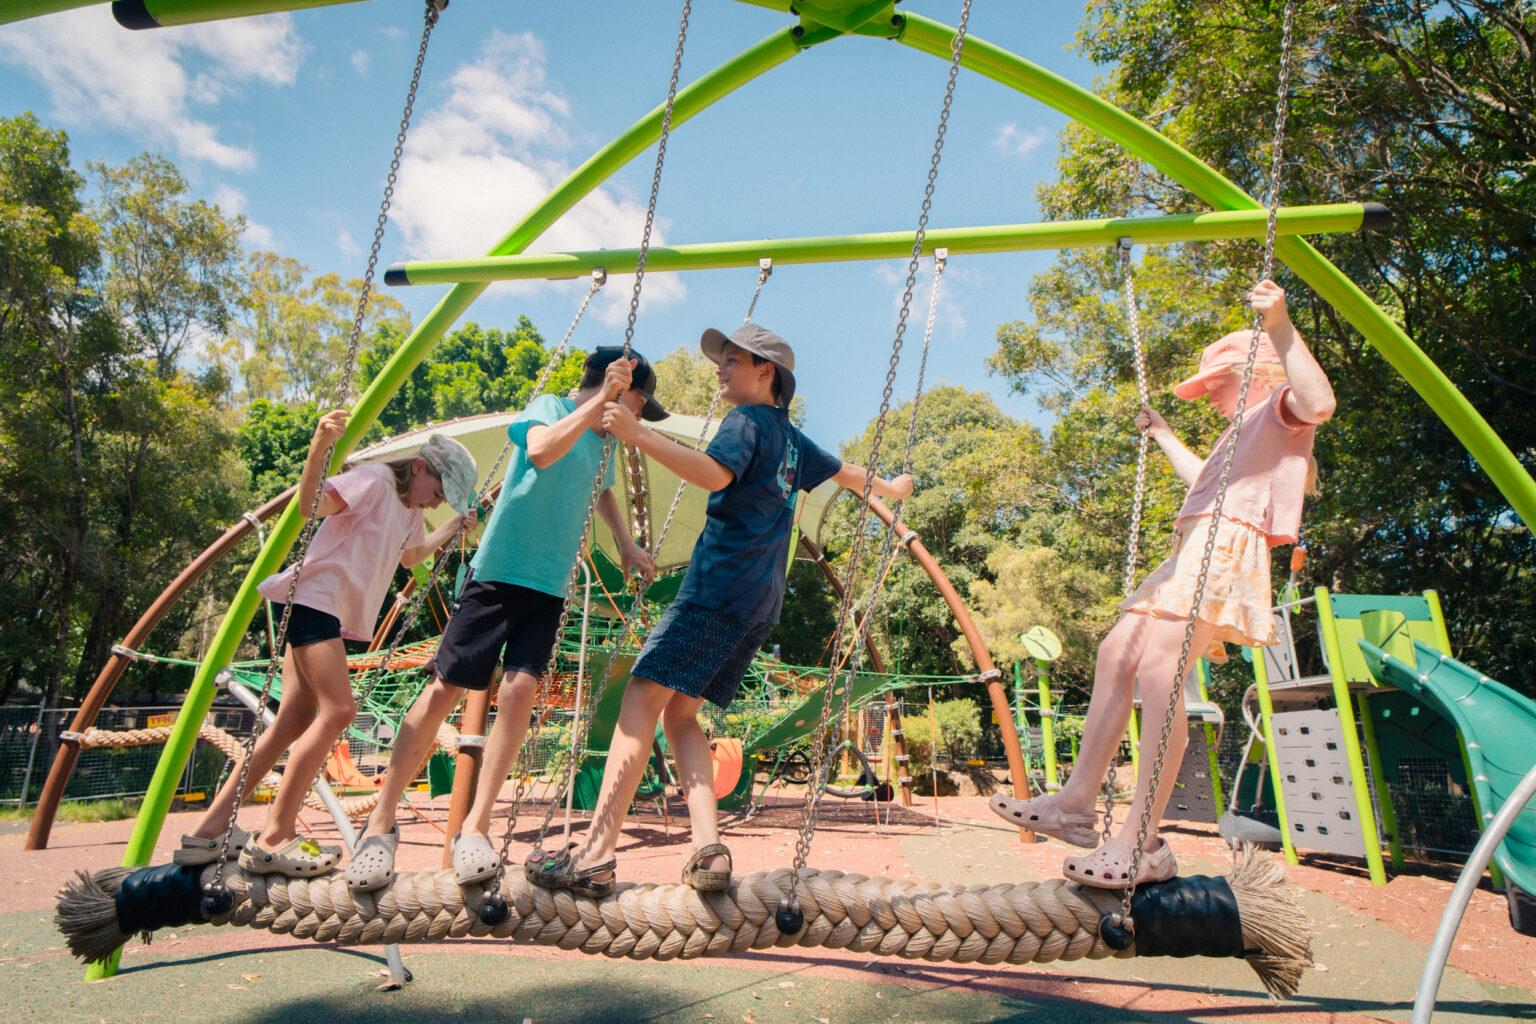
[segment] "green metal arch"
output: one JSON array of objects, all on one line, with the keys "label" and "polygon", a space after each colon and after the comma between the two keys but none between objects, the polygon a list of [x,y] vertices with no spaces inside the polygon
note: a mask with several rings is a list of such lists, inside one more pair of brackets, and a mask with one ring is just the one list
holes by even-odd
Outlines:
[{"label": "green metal arch", "polygon": [[[1536,484],[1490,427],[1424,353],[1370,299],[1303,239],[1278,239],[1277,255],[1367,338],[1417,390],[1484,468],[1526,524],[1536,523]],[[1207,165],[1148,126],[1069,81],[981,39],[969,37],[964,51],[963,66],[1041,101],[1115,141],[1170,176],[1219,210],[1259,209],[1260,204]],[[124,867],[147,865],[181,771],[215,693],[214,674],[231,659],[259,603],[255,584],[277,570],[300,530],[297,502],[285,512],[250,569],[205,655],[160,761],[123,858]],[[823,26],[783,28],[678,92],[673,117],[674,127],[807,47],[846,34],[888,35],[921,52],[947,59],[955,29],[910,13],[897,25],[876,24],[847,33]],[[658,139],[662,110],[659,106],[598,152],[546,196],[491,250],[491,255],[518,254],[582,198]],[[456,284],[417,327],[362,396],[336,451],[337,467],[414,368],[487,285]]]}]

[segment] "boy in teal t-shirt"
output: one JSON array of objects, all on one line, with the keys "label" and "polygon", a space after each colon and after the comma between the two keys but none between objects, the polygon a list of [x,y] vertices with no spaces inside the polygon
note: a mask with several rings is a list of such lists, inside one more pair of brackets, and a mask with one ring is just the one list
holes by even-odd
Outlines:
[{"label": "boy in teal t-shirt", "polygon": [[[350,888],[361,893],[382,888],[392,880],[398,835],[394,809],[404,789],[429,754],[439,726],[468,690],[486,690],[499,662],[502,670],[496,721],[487,740],[478,786],[462,832],[452,838],[452,856],[458,882],[466,886],[493,877],[498,857],[488,837],[492,808],[529,724],[539,680],[548,663],[586,517],[587,505],[607,434],[600,421],[605,404],[621,393],[620,404],[632,414],[655,421],[668,415],[654,398],[655,374],[646,359],[635,351],[626,362],[619,347],[598,348],[585,362],[583,380],[574,397],[539,396],[507,427],[514,447],[500,495],[431,666],[434,676],[402,721],[379,798],[345,876]],[[632,540],[612,488],[615,474],[610,462],[596,510],[617,540],[624,571],[654,572],[651,557]]]}]

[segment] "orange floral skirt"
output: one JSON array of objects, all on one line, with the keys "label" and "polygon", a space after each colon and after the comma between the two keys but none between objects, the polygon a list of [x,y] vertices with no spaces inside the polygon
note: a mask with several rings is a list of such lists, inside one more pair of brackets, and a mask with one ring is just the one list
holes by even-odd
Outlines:
[{"label": "orange floral skirt", "polygon": [[[1216,663],[1226,661],[1225,642],[1249,646],[1272,645],[1278,640],[1273,623],[1269,549],[1266,536],[1254,527],[1224,517],[1218,522],[1216,539],[1197,618],[1215,627],[1212,648],[1201,655]],[[1151,572],[1138,588],[1118,606],[1124,611],[1187,618],[1193,605],[1200,566],[1210,526],[1210,516],[1201,516],[1183,522],[1174,530],[1171,555]]]}]

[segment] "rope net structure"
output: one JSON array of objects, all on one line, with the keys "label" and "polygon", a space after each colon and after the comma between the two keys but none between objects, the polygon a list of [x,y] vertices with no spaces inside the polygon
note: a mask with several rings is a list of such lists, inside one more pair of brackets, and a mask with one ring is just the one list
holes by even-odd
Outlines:
[{"label": "rope net structure", "polygon": [[726,892],[701,893],[681,884],[620,884],[612,895],[598,899],[536,888],[513,872],[498,887],[510,913],[494,926],[480,919],[490,886],[459,887],[450,869],[401,873],[389,887],[371,895],[350,893],[340,873],[305,880],[249,874],[225,864],[221,879],[234,900],[231,908],[208,919],[201,908],[202,887],[220,867],[109,868],[67,884],[60,897],[55,921],[74,955],[88,961],[107,957],[133,934],[188,924],[238,925],[320,942],[363,945],[427,942],[475,937],[527,942],[616,958],[667,960],[717,956],[773,947],[814,946],[909,959],[991,964],[1164,955],[1236,956],[1248,961],[1273,998],[1290,997],[1309,963],[1310,927],[1279,864],[1250,848],[1243,851],[1228,878],[1188,877],[1139,888],[1136,946],[1118,951],[1099,935],[1100,920],[1118,906],[1118,891],[1086,888],[1063,880],[969,887],[892,880],[833,871],[801,870],[798,891],[806,923],[794,934],[780,931],[774,910],[791,889],[791,868],[754,872],[734,880]]}]

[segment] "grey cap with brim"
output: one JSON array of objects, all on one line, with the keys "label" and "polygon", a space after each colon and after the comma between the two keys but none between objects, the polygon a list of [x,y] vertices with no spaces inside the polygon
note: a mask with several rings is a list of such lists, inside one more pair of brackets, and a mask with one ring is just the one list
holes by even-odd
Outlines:
[{"label": "grey cap with brim", "polygon": [[471,453],[459,442],[443,435],[434,433],[424,443],[419,454],[428,464],[441,481],[445,500],[460,516],[468,513],[475,496],[478,479],[478,469]]},{"label": "grey cap with brim", "polygon": [[700,345],[705,356],[718,365],[721,361],[725,344],[730,342],[747,351],[772,362],[778,370],[780,389],[778,404],[784,408],[788,408],[796,390],[793,350],[783,338],[756,324],[748,322],[728,336],[714,328],[707,329],[702,335]]}]

